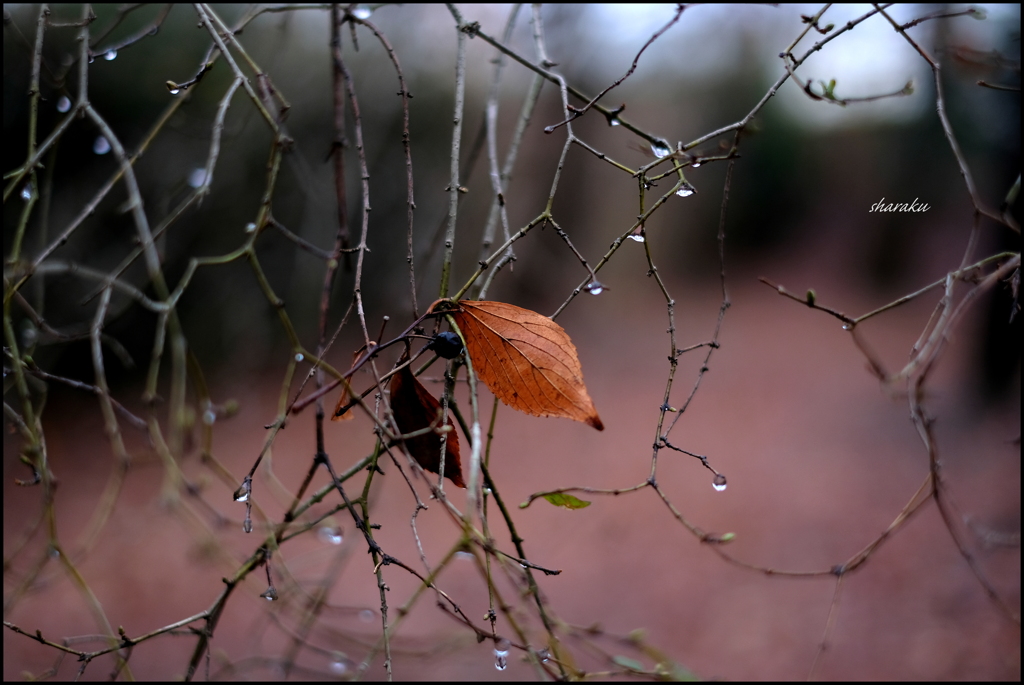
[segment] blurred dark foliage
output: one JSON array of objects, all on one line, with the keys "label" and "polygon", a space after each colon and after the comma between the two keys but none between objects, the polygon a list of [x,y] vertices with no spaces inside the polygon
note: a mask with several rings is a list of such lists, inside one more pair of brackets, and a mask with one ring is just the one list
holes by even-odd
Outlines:
[{"label": "blurred dark foliage", "polygon": [[[779,106],[768,106],[742,144],[728,216],[728,256],[746,269],[810,246],[828,245],[833,271],[853,278],[883,298],[900,295],[951,268],[950,256],[963,250],[970,205],[933,110],[925,107],[916,119],[830,131],[805,125]],[[326,26],[284,13],[264,16],[245,31],[242,40],[292,104],[286,125],[296,145],[285,161],[273,200],[274,217],[300,236],[326,249],[335,231],[330,150],[332,116]],[[366,39],[357,53],[345,42],[360,99],[371,183],[371,225],[364,296],[370,316],[409,316],[405,255],[405,176],[401,145],[401,113],[394,76],[377,43]],[[395,8],[379,10],[374,19],[393,38],[413,91],[411,129],[416,180],[417,275],[421,308],[435,297],[446,195],[452,93],[450,41],[416,34],[416,19],[441,8]],[[158,241],[169,282],[176,283],[192,257],[222,254],[237,247],[265,184],[267,129],[240,92],[231,108],[211,193]],[[209,40],[188,8],[175,7],[157,35],[134,45],[109,62],[98,57],[89,70],[89,97],[133,151],[169,101],[165,80],[184,81],[195,73]],[[1019,82],[1019,26],[1005,26],[997,50],[1008,62],[953,58],[944,76],[950,116],[985,201],[997,207],[1019,162],[1019,95],[976,87],[978,77],[1001,83]],[[261,369],[283,336],[247,264],[201,269],[179,305],[188,340],[204,363],[244,373]],[[758,61],[751,34],[736,47],[744,55],[724,78],[679,77],[672,83],[641,68],[632,78],[633,92],[650,90],[651,101],[630,99],[627,111],[639,125],[663,131],[669,140],[689,139],[742,117],[776,77],[779,64]],[[212,119],[230,74],[221,62],[205,78],[135,166],[151,222],[156,225],[187,192],[189,175],[205,163]],[[578,248],[595,259],[637,212],[635,190],[625,183],[608,191],[609,169],[575,150],[570,156],[554,210],[577,222],[568,228]],[[716,277],[715,239],[724,164],[689,172],[700,193],[655,215],[647,229],[673,261],[665,267],[684,280]],[[60,231],[116,168],[113,156],[94,154],[95,129],[78,121],[51,156],[53,198],[47,235]],[[513,277],[498,281],[496,295],[545,312],[585,274],[565,267],[564,245],[547,229],[535,239],[521,243]],[[300,331],[313,335],[323,263],[270,230],[258,242],[259,260]],[[512,228],[543,207],[551,179],[547,174],[560,150],[561,138],[543,134],[542,126],[562,118],[557,91],[547,86],[524,143],[523,160],[512,182]],[[26,149],[29,41],[35,30],[33,12],[11,12],[14,28],[4,30],[4,169],[18,167]],[[55,257],[109,270],[136,244],[123,189],[118,186]],[[60,120],[55,104],[77,90],[74,29],[54,29],[47,32],[40,123],[41,139]],[[981,360],[987,392],[1002,393],[1019,364],[1019,322],[1008,328],[1008,293],[994,294]],[[484,154],[465,184],[455,282],[472,270],[491,197]],[[55,327],[84,325],[92,314],[80,301],[92,286],[77,278],[48,278],[43,309]],[[121,316],[108,329],[141,365],[152,350],[153,314],[114,299]],[[627,136],[595,115],[576,122],[577,131],[596,147],[631,164],[644,163]],[[50,345],[36,354],[40,364],[73,378],[91,376],[87,341]],[[585,11],[553,5],[547,26],[549,44],[558,52],[585,38]],[[483,122],[484,80],[470,78],[463,163]],[[933,206],[926,215],[870,214],[866,209],[882,197],[907,201],[918,196]],[[610,77],[568,53],[563,66],[570,80],[596,92]],[[351,230],[360,232],[359,184],[349,111],[348,192]],[[159,10],[156,6],[130,13],[110,40],[144,27]],[[513,102],[529,75],[511,63],[503,85]],[[339,277],[333,295],[339,311],[348,301],[353,283],[350,270]],[[14,201],[5,206],[5,251],[20,208]],[[37,212],[27,247],[30,256],[43,245]],[[1019,249],[1019,236],[984,230],[1008,249]],[[97,30],[112,19],[116,8],[97,4]],[[78,8],[54,5],[54,19],[74,20]],[[114,384],[129,378],[113,359],[107,369]],[[136,263],[125,278],[145,286],[145,271]],[[474,42],[479,66],[492,57],[481,41]],[[519,105],[503,110],[501,122],[511,121]],[[226,20],[239,16],[242,8],[223,8]],[[915,86],[928,98],[932,83]],[[993,126],[1009,137],[984,135]],[[942,55],[960,56],[951,44]],[[504,146],[511,123],[498,140]]]}]

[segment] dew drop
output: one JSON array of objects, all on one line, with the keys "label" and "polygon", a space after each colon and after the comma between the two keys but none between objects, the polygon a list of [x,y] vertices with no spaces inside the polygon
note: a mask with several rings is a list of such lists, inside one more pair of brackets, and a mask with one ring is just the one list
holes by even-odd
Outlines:
[{"label": "dew drop", "polygon": [[23,322],[21,334],[22,338],[22,346],[25,348],[30,348],[35,344],[38,338],[38,330],[31,320],[25,319]]},{"label": "dew drop", "polygon": [[31,200],[34,194],[34,188],[30,180],[23,187],[20,193],[20,198],[26,201]]},{"label": "dew drop", "polygon": [[211,426],[215,423],[216,419],[216,413],[211,409],[207,409],[202,416],[202,420],[203,424],[207,426]]},{"label": "dew drop", "polygon": [[611,126],[620,126],[621,122],[616,118],[611,118],[609,122]]},{"label": "dew drop", "polygon": [[233,495],[235,501],[240,502],[248,502],[251,492],[251,482],[247,477]]},{"label": "dew drop", "polygon": [[110,142],[102,135],[97,137],[94,142],[93,149],[94,153],[98,155],[103,155],[108,153],[111,149]]},{"label": "dew drop", "polygon": [[474,559],[474,555],[470,552],[463,551],[455,552],[455,557],[458,559],[470,560]]},{"label": "dew drop", "polygon": [[116,58],[118,54],[116,50],[110,50],[104,54],[104,59],[107,61],[112,61]]},{"label": "dew drop", "polygon": [[843,324],[842,329],[848,331],[852,329],[851,325],[849,324]]},{"label": "dew drop", "polygon": [[369,609],[364,609],[359,612],[359,618],[362,622],[367,623],[373,622],[376,618],[376,614],[373,610]]},{"label": "dew drop", "polygon": [[334,528],[329,526],[323,526],[318,529],[318,536],[322,542],[334,545],[340,545],[343,541],[342,531],[338,528]]},{"label": "dew drop", "polygon": [[690,183],[685,183],[676,191],[676,195],[683,198],[688,197],[694,194],[696,190]]},{"label": "dew drop", "polygon": [[716,474],[713,480],[713,487],[715,490],[720,492],[725,490],[727,486],[727,481],[725,476],[721,474]]},{"label": "dew drop", "polygon": [[701,162],[697,161],[696,161],[691,164],[692,169],[693,168],[698,168],[701,166]]},{"label": "dew drop", "polygon": [[659,158],[663,158],[671,154],[671,150],[667,144],[662,141],[657,142],[652,144],[651,148],[654,155]]},{"label": "dew drop", "polygon": [[178,95],[181,93],[181,89],[177,88],[170,88],[169,91],[171,95]]},{"label": "dew drop", "polygon": [[495,668],[500,671],[502,671],[506,669],[508,665],[508,655],[511,644],[509,640],[503,638],[497,642],[494,649],[495,663]]},{"label": "dew drop", "polygon": [[304,355],[301,353],[296,353],[294,358],[296,362],[302,362],[304,359]]},{"label": "dew drop", "polygon": [[252,532],[252,523],[250,518],[246,518],[243,522],[243,532],[247,533],[247,534]]},{"label": "dew drop", "polygon": [[246,225],[245,229],[247,233],[251,233],[255,232],[256,228],[256,224],[252,222],[250,222]]},{"label": "dew drop", "polygon": [[593,281],[585,287],[589,293],[596,296],[601,294],[607,287],[597,281]]},{"label": "dew drop", "polygon": [[269,587],[265,592],[261,593],[260,597],[267,599],[269,601],[274,601],[278,599],[278,593],[274,587]]},{"label": "dew drop", "polygon": [[369,7],[361,6],[353,10],[352,15],[358,19],[365,20],[369,18],[372,14],[372,11]]},{"label": "dew drop", "polygon": [[628,238],[639,243],[645,243],[645,236],[640,233],[629,234]]},{"label": "dew drop", "polygon": [[335,654],[334,660],[331,662],[330,667],[331,672],[335,675],[341,676],[346,674],[349,667],[344,655],[339,654]]},{"label": "dew drop", "polygon": [[58,112],[65,113],[69,111],[71,107],[71,102],[69,98],[65,96],[61,96],[57,103],[56,107]]},{"label": "dew drop", "polygon": [[188,185],[195,189],[204,185],[207,180],[206,168],[196,168],[191,171],[188,178]]},{"label": "dew drop", "polygon": [[537,656],[542,663],[547,663],[550,658],[550,652],[547,648],[539,650],[536,654]]}]

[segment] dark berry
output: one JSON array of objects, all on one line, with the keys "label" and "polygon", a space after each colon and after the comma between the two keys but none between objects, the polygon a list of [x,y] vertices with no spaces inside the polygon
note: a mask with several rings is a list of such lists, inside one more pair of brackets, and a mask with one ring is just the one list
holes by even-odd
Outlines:
[{"label": "dark berry", "polygon": [[441,332],[434,337],[426,347],[426,349],[432,350],[442,357],[448,359],[452,359],[458,356],[463,350],[463,345],[461,340],[458,335],[453,332]]}]

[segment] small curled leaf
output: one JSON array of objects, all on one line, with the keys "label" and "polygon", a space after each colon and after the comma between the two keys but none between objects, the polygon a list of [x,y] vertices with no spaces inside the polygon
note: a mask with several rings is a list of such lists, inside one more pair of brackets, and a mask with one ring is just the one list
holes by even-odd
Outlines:
[{"label": "small curled leaf", "polygon": [[592,502],[579,499],[572,495],[564,493],[555,493],[542,496],[543,498],[553,505],[563,507],[571,510],[584,508],[590,506]]},{"label": "small curled leaf", "polygon": [[[439,424],[441,405],[415,377],[409,367],[405,367],[391,378],[391,406],[397,426],[405,434],[423,430]],[[441,438],[436,432],[429,432],[405,439],[406,449],[423,469],[437,474],[440,468]],[[465,488],[461,468],[458,436],[449,417],[446,424],[450,429],[446,435],[444,475],[458,487]]]}]

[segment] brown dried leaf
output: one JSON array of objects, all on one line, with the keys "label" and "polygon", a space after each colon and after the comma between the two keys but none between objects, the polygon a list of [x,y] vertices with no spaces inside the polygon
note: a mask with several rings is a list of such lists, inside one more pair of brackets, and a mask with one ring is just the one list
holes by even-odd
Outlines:
[{"label": "brown dried leaf", "polygon": [[[391,377],[391,406],[397,426],[403,434],[421,430],[438,424],[442,406],[416,378],[408,366]],[[439,473],[441,435],[431,432],[405,439],[405,445],[411,456],[427,471]],[[458,437],[450,417],[446,423],[452,429],[447,433],[444,476],[459,488],[466,488],[462,477]]]},{"label": "brown dried leaf", "polygon": [[602,431],[603,425],[584,384],[580,365],[575,347],[563,328],[546,316],[505,303],[489,301],[460,301],[460,310],[451,314],[462,332],[475,372],[495,396],[514,409],[536,416],[564,417],[586,423]]}]

